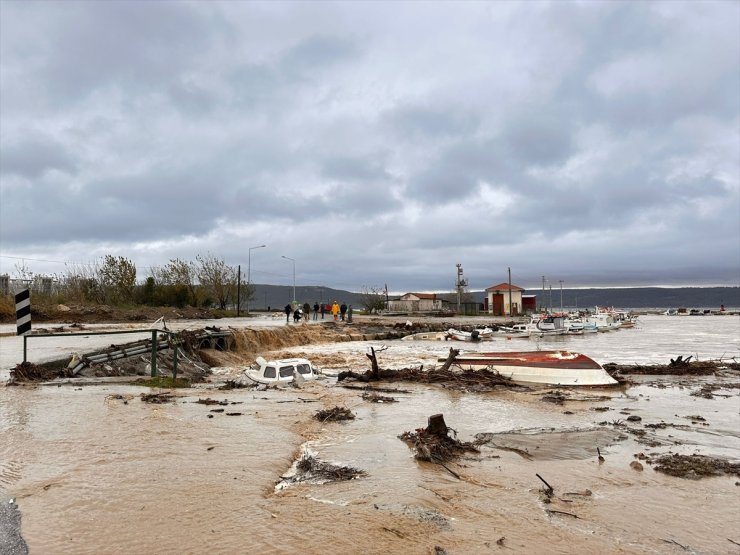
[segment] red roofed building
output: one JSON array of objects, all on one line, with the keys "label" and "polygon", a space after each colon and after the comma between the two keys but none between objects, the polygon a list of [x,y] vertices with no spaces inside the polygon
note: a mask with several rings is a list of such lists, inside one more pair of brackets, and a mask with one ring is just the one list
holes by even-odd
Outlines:
[{"label": "red roofed building", "polygon": [[433,293],[407,293],[398,299],[388,300],[388,310],[394,312],[421,312],[438,311],[443,310],[443,300]]},{"label": "red roofed building", "polygon": [[524,289],[512,284],[511,286],[507,283],[502,283],[486,288],[485,310],[490,313],[496,316],[515,316],[523,313],[522,305]]}]

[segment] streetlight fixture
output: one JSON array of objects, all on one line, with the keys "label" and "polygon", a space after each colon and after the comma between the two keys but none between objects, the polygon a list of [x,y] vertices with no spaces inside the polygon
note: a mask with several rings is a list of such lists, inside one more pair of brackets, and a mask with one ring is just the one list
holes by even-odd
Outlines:
[{"label": "streetlight fixture", "polygon": [[251,251],[255,249],[262,248],[266,247],[266,245],[257,246],[248,248],[248,268],[247,285],[248,295],[246,303],[246,311],[249,315],[249,298],[251,295],[251,290],[249,289],[251,282]]},{"label": "streetlight fixture", "polygon": [[295,259],[282,255],[280,256],[283,258],[292,261],[293,265],[293,303],[296,303],[295,281]]}]

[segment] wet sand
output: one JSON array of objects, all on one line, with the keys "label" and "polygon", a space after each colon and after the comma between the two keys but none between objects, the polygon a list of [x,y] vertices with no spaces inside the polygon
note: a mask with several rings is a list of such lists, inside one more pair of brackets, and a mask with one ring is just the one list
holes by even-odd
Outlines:
[{"label": "wet sand", "polygon": [[[740,421],[737,389],[720,389],[712,400],[689,395],[714,378],[640,378],[635,386],[597,391],[607,399],[567,400],[561,405],[542,401],[543,390],[467,393],[411,384],[391,384],[411,392],[393,394],[398,403],[367,403],[359,391],[342,388],[330,379],[295,389],[261,391],[201,389],[176,390],[176,403],[152,405],[141,401],[142,388],[120,385],[44,387],[9,387],[0,389],[0,496],[15,496],[22,515],[22,533],[32,553],[236,553],[434,553],[437,546],[449,553],[487,553],[510,550],[521,553],[739,553],[740,477],[723,476],[692,480],[660,474],[643,460],[642,472],[629,466],[640,453],[698,453],[740,460]],[[494,440],[450,465],[460,479],[438,465],[417,461],[398,434],[425,426],[428,415],[441,412],[462,441],[473,441],[477,434],[492,434]],[[367,475],[347,482],[295,485],[277,492],[274,487],[306,445],[322,460],[363,469]],[[336,368],[366,369],[363,343],[320,346]],[[339,405],[348,407],[357,417],[345,422],[317,422],[314,412]],[[412,355],[402,347],[397,357],[391,348],[380,356],[389,366],[406,364]],[[538,474],[554,487],[554,497],[546,504]],[[229,401],[229,406],[212,406],[195,403],[205,397]],[[301,346],[277,350],[315,352],[319,346]],[[651,444],[628,430],[644,430]],[[630,415],[642,418],[620,427]],[[636,335],[622,337],[633,344]],[[597,446],[605,460],[598,461]]]}]

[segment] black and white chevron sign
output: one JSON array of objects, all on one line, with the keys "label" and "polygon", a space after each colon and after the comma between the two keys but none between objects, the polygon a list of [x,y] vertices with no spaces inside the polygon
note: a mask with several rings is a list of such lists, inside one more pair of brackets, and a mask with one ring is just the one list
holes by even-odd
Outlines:
[{"label": "black and white chevron sign", "polygon": [[29,289],[25,289],[15,295],[17,326],[17,335],[23,335],[31,330],[31,318],[30,295]]}]

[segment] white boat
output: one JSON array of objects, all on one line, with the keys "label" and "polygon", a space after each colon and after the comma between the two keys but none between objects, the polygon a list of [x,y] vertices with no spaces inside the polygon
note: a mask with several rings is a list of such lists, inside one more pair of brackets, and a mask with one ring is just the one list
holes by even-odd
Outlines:
[{"label": "white boat", "polygon": [[470,332],[463,331],[450,328],[447,332],[448,339],[460,341],[477,341],[493,339],[494,330],[490,328],[475,329]]},{"label": "white boat", "polygon": [[300,380],[315,380],[320,371],[307,359],[300,358],[290,359],[284,359],[268,361],[261,357],[257,357],[255,363],[244,371],[244,375],[250,380],[256,383],[265,384],[271,384],[288,383],[292,382],[296,379]]},{"label": "white boat", "polygon": [[620,323],[614,320],[612,314],[601,312],[586,317],[585,322],[595,325],[599,332],[603,332],[615,330],[620,327]]},{"label": "white boat", "polygon": [[504,336],[508,338],[519,337],[524,338],[528,338],[530,335],[530,331],[527,324],[516,324],[510,327],[500,326],[497,333]]},{"label": "white boat", "polygon": [[420,332],[403,337],[401,341],[414,341],[418,340],[425,341],[444,341],[448,339],[448,335],[447,332]]},{"label": "white boat", "polygon": [[457,355],[454,364],[465,370],[489,369],[509,378],[514,382],[534,384],[581,386],[591,386],[614,385],[618,383],[605,371],[601,365],[586,355],[568,351],[521,351],[519,352],[473,352]]},{"label": "white boat", "polygon": [[591,322],[586,322],[579,317],[570,317],[566,319],[564,324],[566,329],[566,333],[572,335],[580,335],[588,333],[596,333],[598,330],[597,326]]}]

